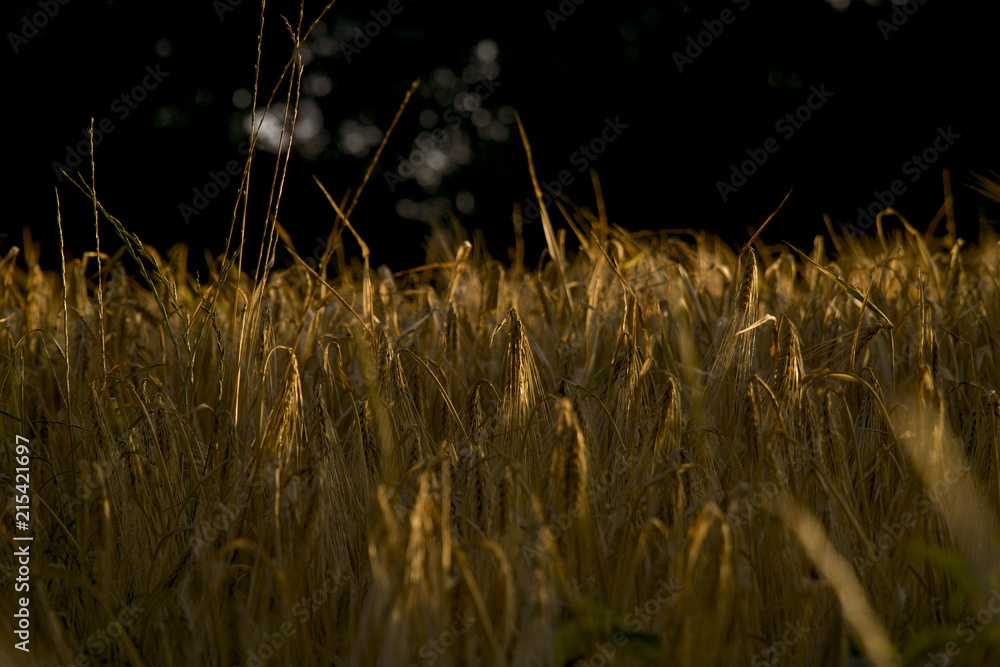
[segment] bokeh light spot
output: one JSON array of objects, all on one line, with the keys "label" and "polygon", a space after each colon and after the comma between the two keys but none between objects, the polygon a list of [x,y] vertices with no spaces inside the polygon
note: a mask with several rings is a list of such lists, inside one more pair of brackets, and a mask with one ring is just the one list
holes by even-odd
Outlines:
[{"label": "bokeh light spot", "polygon": [[252,95],[250,91],[245,88],[240,88],[233,92],[232,98],[232,102],[235,108],[240,109],[248,109],[252,103]]}]

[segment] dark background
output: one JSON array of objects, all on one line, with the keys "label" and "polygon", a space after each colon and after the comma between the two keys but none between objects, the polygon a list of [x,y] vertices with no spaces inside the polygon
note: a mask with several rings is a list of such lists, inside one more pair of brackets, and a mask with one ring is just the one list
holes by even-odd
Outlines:
[{"label": "dark background", "polygon": [[[795,189],[764,237],[807,245],[824,230],[823,212],[840,225],[851,221],[897,178],[907,187],[895,204],[917,228],[925,228],[943,202],[942,167],[950,168],[962,233],[974,237],[981,214],[1000,215],[968,187],[971,173],[998,169],[996,25],[987,7],[936,0],[912,1],[906,22],[886,37],[880,19],[890,26],[894,5],[856,0],[840,10],[823,0],[680,2],[653,0],[465,4],[400,0],[403,10],[351,58],[311,37],[312,58],[304,73],[327,83],[302,96],[321,111],[327,145],[295,146],[278,216],[304,258],[315,255],[334,218],[312,177],[317,176],[337,199],[357,187],[372,156],[356,157],[342,148],[345,120],[386,130],[412,80],[424,81],[391,138],[351,220],[372,248],[374,266],[387,261],[395,270],[422,263],[427,222],[402,216],[430,199],[451,207],[466,228],[482,230],[494,255],[505,260],[512,241],[511,207],[533,193],[517,128],[508,124],[506,140],[481,139],[471,118],[460,122],[472,158],[427,189],[410,180],[389,188],[384,175],[415,147],[422,110],[442,114],[438,69],[461,74],[484,39],[496,43],[499,87],[481,104],[495,119],[513,107],[525,122],[540,180],[551,181],[569,169],[575,180],[565,189],[570,199],[594,209],[594,188],[570,155],[599,135],[608,117],[628,125],[595,161],[610,219],[629,228],[691,228],[717,231],[737,246]],[[244,111],[234,106],[234,90],[253,87],[260,5],[251,0],[200,2],[14,0],[0,13],[6,125],[12,150],[6,152],[0,253],[22,243],[23,226],[42,242],[42,264],[58,262],[55,193],[58,185],[68,253],[74,257],[94,248],[93,219],[87,199],[67,181],[59,183],[52,169],[84,135],[90,118],[110,118],[115,127],[97,146],[97,191],[103,205],[145,241],[164,251],[176,242],[188,243],[196,268],[203,248],[222,253],[238,186],[224,187],[187,225],[180,209],[239,153]],[[292,51],[280,14],[297,22],[296,3],[267,2],[260,89],[269,93]],[[323,20],[328,38],[365,23],[390,3],[340,0]],[[717,183],[771,136],[781,148],[724,202]],[[247,235],[258,239],[265,224],[261,198],[269,189],[274,156],[258,149]],[[939,127],[961,136],[915,183],[903,164],[932,145]],[[778,120],[807,101],[812,86],[834,93],[789,139],[774,129]],[[111,105],[155,67],[169,74],[122,120]],[[727,9],[734,19],[680,73],[674,58]],[[525,226],[529,262],[545,247],[540,223]],[[25,23],[47,7],[59,10],[24,43]],[[472,193],[475,208],[464,213],[455,204],[459,192]],[[102,222],[102,251],[119,245],[110,227]],[[308,24],[326,3],[306,2]],[[551,27],[560,6],[573,12]]]}]

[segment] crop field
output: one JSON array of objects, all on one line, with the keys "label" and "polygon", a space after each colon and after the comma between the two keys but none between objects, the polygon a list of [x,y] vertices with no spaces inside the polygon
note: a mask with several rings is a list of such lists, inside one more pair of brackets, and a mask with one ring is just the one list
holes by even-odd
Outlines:
[{"label": "crop field", "polygon": [[[557,201],[560,217],[523,228],[516,208],[509,257],[491,257],[482,238],[448,219],[434,223],[413,269],[369,265],[369,244],[389,242],[351,215],[393,129],[389,128],[360,187],[339,202],[317,181],[330,204],[323,257],[302,259],[277,216],[290,148],[272,174],[256,174],[251,151],[239,188],[263,178],[274,198],[265,221],[233,215],[232,243],[196,274],[184,246],[154,249],[103,207],[84,169],[65,190],[94,203],[95,249],[74,260],[30,236],[0,259],[0,480],[3,491],[0,666],[370,665],[383,667],[680,665],[939,666],[1000,664],[1000,236],[985,222],[974,240],[959,238],[947,184],[938,217],[915,222],[888,208],[865,235],[847,235],[829,218],[809,248],[792,248],[761,219],[756,234],[729,240],[692,228],[630,231],[607,218],[595,174],[596,206]],[[546,241],[541,260],[524,257],[528,232]],[[516,120],[538,200],[529,132]],[[244,239],[263,234],[263,253],[243,254]],[[981,178],[980,194],[1000,199],[1000,184]],[[64,257],[57,270],[42,270],[42,253]]]},{"label": "crop field", "polygon": [[[996,329],[1000,316],[1000,247],[988,228],[977,248],[949,235],[925,235],[897,217],[883,216],[873,237],[819,236],[807,254],[757,239],[739,252],[706,232],[626,232],[582,208],[567,212],[568,235],[545,220],[552,246],[538,269],[494,260],[457,228],[438,226],[427,241],[425,266],[400,273],[370,268],[344,250],[353,229],[341,216],[323,262],[243,272],[231,256],[200,283],[187,269],[183,246],[162,256],[119,227],[121,238],[142,267],[142,281],[129,279],[116,258],[73,260],[60,271],[42,271],[29,238],[22,270],[13,251],[0,263],[0,385],[5,435],[3,488],[14,496],[14,433],[30,441],[33,664],[244,665],[707,664],[923,664],[953,653],[951,664],[986,664],[1000,655],[996,640],[1000,409]],[[5,549],[3,589],[12,589],[18,564]],[[10,595],[3,595],[5,635],[17,629]],[[9,545],[14,511],[9,503],[2,524]]]}]

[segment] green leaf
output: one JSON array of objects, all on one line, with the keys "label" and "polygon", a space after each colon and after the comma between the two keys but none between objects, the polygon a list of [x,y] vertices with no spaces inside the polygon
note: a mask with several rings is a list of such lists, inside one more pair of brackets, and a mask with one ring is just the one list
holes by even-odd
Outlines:
[{"label": "green leaf", "polygon": [[587,600],[585,609],[580,616],[568,619],[557,628],[554,646],[554,666],[563,667],[602,653],[602,646],[606,652],[608,643],[615,650],[612,656],[604,656],[609,663],[615,663],[614,656],[625,653],[645,664],[655,665],[659,663],[661,651],[660,638],[656,633],[626,629],[620,615],[598,603]]},{"label": "green leaf", "polygon": [[680,376],[674,360],[672,352],[665,330],[661,329],[661,339],[662,351],[665,363],[673,376],[679,380],[680,380]]}]

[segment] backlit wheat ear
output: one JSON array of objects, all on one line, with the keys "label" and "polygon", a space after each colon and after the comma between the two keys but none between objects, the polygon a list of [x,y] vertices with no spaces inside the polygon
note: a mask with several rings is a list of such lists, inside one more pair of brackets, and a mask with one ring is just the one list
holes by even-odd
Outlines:
[{"label": "backlit wheat ear", "polygon": [[874,508],[884,507],[904,477],[901,466],[907,466],[907,460],[893,439],[890,426],[885,423],[883,411],[879,404],[885,404],[880,383],[871,368],[865,366],[857,376],[871,387],[871,391],[862,385],[857,388],[859,406],[856,414],[854,427],[857,446],[855,477],[855,488],[861,489],[860,497],[865,505]]},{"label": "backlit wheat ear", "polygon": [[483,406],[482,392],[488,387],[493,388],[487,379],[479,379],[469,391],[466,398],[464,414],[466,430],[472,440],[484,439],[489,436],[483,431],[487,421],[486,411]]},{"label": "backlit wheat ear", "polygon": [[296,358],[293,354],[290,358],[290,367],[279,387],[278,394],[267,420],[258,450],[260,455],[259,463],[275,458],[283,464],[294,463],[297,467],[301,462],[298,458],[302,435],[302,390]]},{"label": "backlit wheat ear", "polygon": [[275,346],[275,333],[272,319],[270,302],[264,298],[261,302],[261,314],[256,328],[249,335],[255,336],[253,350],[253,365],[252,382],[249,394],[251,404],[256,403],[255,407],[259,418],[262,422],[264,413],[274,404],[278,390],[277,360],[270,354]]},{"label": "backlit wheat ear", "polygon": [[857,376],[871,387],[873,391],[869,391],[861,385],[857,389],[860,406],[857,412],[855,427],[858,446],[863,460],[870,464],[872,460],[878,456],[877,452],[890,446],[887,429],[882,417],[882,411],[877,407],[879,402],[884,403],[884,396],[878,379],[871,367],[863,367]]},{"label": "backlit wheat ear", "polygon": [[582,503],[586,502],[589,470],[587,444],[570,398],[561,398],[556,406],[556,422],[555,433],[558,438],[552,452],[553,461],[551,482],[554,493],[553,504],[557,513],[574,513],[580,511]]},{"label": "backlit wheat ear", "polygon": [[757,259],[753,248],[748,248],[740,258],[741,277],[733,302],[731,311],[736,347],[736,378],[738,387],[744,388],[753,370],[756,341],[756,328],[750,328],[753,323],[757,321],[758,313],[759,281]]},{"label": "backlit wheat ear", "polygon": [[866,352],[872,340],[877,336],[879,332],[886,328],[880,324],[862,327],[858,334],[854,343],[854,347],[850,357],[851,363],[849,370],[853,371],[855,365],[859,360],[863,360]]},{"label": "backlit wheat ear", "polygon": [[[555,429],[556,440],[553,450],[553,471],[555,494],[551,504],[555,515],[552,521],[561,534],[558,540],[560,551],[568,569],[578,580],[584,578],[588,572],[603,571],[598,554],[600,547],[592,512],[593,491],[590,478],[590,456],[587,442],[571,400],[564,397],[556,404]],[[596,583],[595,588],[603,589],[604,576]]]},{"label": "backlit wheat ear", "polygon": [[762,444],[760,417],[757,405],[757,382],[750,381],[744,394],[743,421],[742,436],[743,436],[745,467],[751,482],[759,481],[765,454]]},{"label": "backlit wheat ear", "polygon": [[818,396],[814,387],[807,387],[801,393],[801,401],[803,417],[801,427],[801,442],[809,456],[812,464],[824,475],[829,477],[830,471],[830,461],[827,455],[831,444],[826,441],[827,431],[824,421],[824,415],[821,408],[822,397]]},{"label": "backlit wheat ear", "polygon": [[367,477],[373,480],[381,480],[382,474],[381,450],[378,439],[377,430],[372,412],[369,397],[361,400],[358,406],[358,414],[359,434],[361,446],[360,452],[363,459],[365,469],[367,473]]},{"label": "backlit wheat ear", "polygon": [[494,517],[496,522],[492,525],[492,533],[497,536],[504,536],[508,534],[517,512],[517,489],[513,470],[510,465],[504,465],[497,481],[496,488],[496,496]]},{"label": "backlit wheat ear", "polygon": [[464,514],[471,522],[476,529],[470,536],[480,537],[488,533],[491,513],[490,495],[487,486],[489,467],[480,444],[476,442],[460,449],[458,468],[456,472],[456,483],[459,487]]},{"label": "backlit wheat ear", "polygon": [[653,440],[653,461],[662,461],[672,452],[681,445],[682,421],[681,399],[679,381],[674,376],[668,376],[660,406],[660,412]]},{"label": "backlit wheat ear", "polygon": [[321,367],[313,381],[312,397],[309,402],[309,407],[306,417],[306,442],[310,452],[310,458],[326,447],[328,429],[331,423],[327,389],[328,391],[330,384],[330,376],[325,368]]},{"label": "backlit wheat ear", "polygon": [[865,365],[866,355],[873,341],[881,331],[888,329],[882,324],[878,323],[873,325],[864,325],[838,337],[826,340],[809,348],[807,352],[803,352],[803,357],[810,359],[812,364],[828,368],[835,371],[853,373],[860,366]]},{"label": "backlit wheat ear", "polygon": [[779,321],[778,334],[777,357],[774,362],[771,384],[777,399],[787,415],[796,416],[798,412],[800,397],[800,389],[805,372],[802,356],[802,344],[796,328],[786,316],[782,315]]},{"label": "backlit wheat ear", "polygon": [[757,428],[754,444],[762,444],[764,456],[772,475],[786,479],[789,475],[789,466],[794,459],[790,444],[792,436],[786,418],[772,389],[765,381],[755,374],[751,378],[748,386],[753,385],[753,390],[748,393],[749,400],[754,400]]},{"label": "backlit wheat ear", "polygon": [[636,428],[641,418],[641,404],[639,388],[639,374],[642,364],[641,356],[634,339],[629,333],[622,333],[619,338],[616,353],[611,365],[611,369],[604,400],[610,410],[614,425],[610,425],[604,443],[616,442],[611,432],[615,428],[624,435],[627,448],[625,452],[604,451],[600,452],[601,460],[608,461],[621,456],[630,466],[634,457]]},{"label": "backlit wheat ear", "polygon": [[538,462],[540,445],[536,429],[529,424],[529,419],[539,398],[538,377],[528,337],[516,309],[510,308],[506,318],[509,323],[507,342],[502,368],[502,419],[501,428],[505,445],[504,451],[518,461],[530,462],[529,469],[535,470]]},{"label": "backlit wheat ear", "polygon": [[715,356],[712,362],[708,390],[710,409],[723,410],[735,417],[734,424],[739,423],[740,398],[755,367],[754,359],[756,351],[756,327],[752,326],[757,320],[759,291],[759,279],[756,255],[752,248],[747,247],[738,259],[738,282],[734,284],[733,294],[727,313],[728,320],[715,345]]},{"label": "backlit wheat ear", "polygon": [[377,362],[379,397],[387,409],[386,417],[389,423],[393,425],[395,440],[405,468],[411,468],[429,452],[424,451],[423,423],[416,410],[414,399],[406,379],[401,362],[385,332],[381,331],[378,336]]},{"label": "backlit wheat ear", "polygon": [[[683,587],[681,595],[687,611],[680,620],[680,634],[678,650],[686,664],[720,664],[734,664],[733,647],[725,638],[734,621],[730,618],[737,595],[737,587],[734,578],[734,544],[732,531],[721,510],[713,503],[709,502],[702,507],[688,533],[687,550],[681,557],[683,566]],[[696,627],[707,621],[712,618],[713,631],[700,634],[707,642],[697,646],[692,638]]]}]

